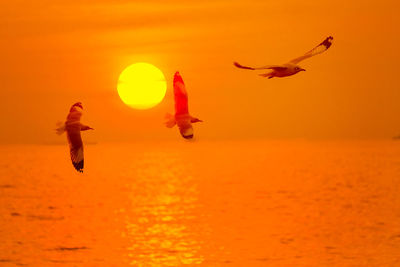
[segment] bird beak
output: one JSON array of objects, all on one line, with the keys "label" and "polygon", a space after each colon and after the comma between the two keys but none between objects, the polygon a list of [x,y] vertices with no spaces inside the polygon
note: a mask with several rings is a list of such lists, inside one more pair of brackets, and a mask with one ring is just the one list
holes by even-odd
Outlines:
[{"label": "bird beak", "polygon": [[300,71],[307,71],[305,69],[301,68]]}]

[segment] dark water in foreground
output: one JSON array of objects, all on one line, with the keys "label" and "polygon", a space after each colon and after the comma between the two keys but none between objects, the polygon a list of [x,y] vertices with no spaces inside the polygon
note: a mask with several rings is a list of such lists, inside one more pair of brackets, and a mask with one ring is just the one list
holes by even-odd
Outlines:
[{"label": "dark water in foreground", "polygon": [[83,175],[76,172],[69,161],[67,147],[61,146],[0,146],[0,266],[175,266],[184,265],[225,266],[400,266],[400,142],[388,141],[332,142],[282,141],[200,142],[192,143],[182,141],[177,143],[88,145],[85,149],[85,171]]}]

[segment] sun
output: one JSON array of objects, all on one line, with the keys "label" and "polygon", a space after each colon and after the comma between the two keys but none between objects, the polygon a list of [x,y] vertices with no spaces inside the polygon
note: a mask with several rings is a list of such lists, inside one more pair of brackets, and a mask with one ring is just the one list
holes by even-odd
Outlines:
[{"label": "sun", "polygon": [[123,70],[119,77],[117,89],[121,100],[127,105],[135,109],[149,109],[160,103],[163,99],[166,92],[167,86],[165,78],[162,72],[156,67],[147,63],[136,63],[129,66]]}]

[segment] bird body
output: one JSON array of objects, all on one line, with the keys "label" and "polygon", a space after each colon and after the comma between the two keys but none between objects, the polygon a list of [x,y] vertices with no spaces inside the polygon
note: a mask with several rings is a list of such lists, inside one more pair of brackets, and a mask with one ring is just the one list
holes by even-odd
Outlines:
[{"label": "bird body", "polygon": [[181,134],[185,139],[189,139],[193,138],[194,133],[191,121],[192,121],[193,118],[188,114],[183,114],[179,115],[175,115],[175,120]]},{"label": "bird body", "polygon": [[174,76],[174,83],[173,81],[174,89],[175,111],[175,115],[167,114],[166,117],[167,121],[165,123],[168,128],[172,128],[173,126],[177,125],[182,136],[186,139],[192,139],[194,135],[192,124],[198,122],[203,122],[200,119],[193,117],[189,114],[188,103],[188,96],[185,85],[181,76],[177,71]]},{"label": "bird body", "polygon": [[56,130],[57,134],[61,134],[66,131],[67,135],[67,139],[69,144],[71,161],[75,169],[80,172],[83,172],[84,163],[83,148],[83,144],[80,131],[90,130],[94,130],[89,126],[85,125],[80,122],[81,117],[83,108],[81,103],[78,102],[71,106],[70,111],[64,124],[59,126]]},{"label": "bird body", "polygon": [[275,77],[284,77],[291,76],[301,71],[305,71],[306,70],[297,65],[292,63],[287,63],[277,67],[273,67],[271,72],[266,73],[262,74],[259,74],[260,76],[270,78],[268,79]]},{"label": "bird body", "polygon": [[252,67],[244,66],[234,61],[234,66],[242,69],[255,70],[259,70],[270,69],[271,71],[263,74],[259,74],[260,76],[269,78],[278,77],[284,77],[291,76],[301,71],[306,71],[302,67],[297,64],[306,59],[321,53],[327,50],[332,44],[333,37],[329,36],[322,42],[314,48],[308,52],[303,55],[292,60],[287,63],[280,65],[270,65],[259,67]]}]

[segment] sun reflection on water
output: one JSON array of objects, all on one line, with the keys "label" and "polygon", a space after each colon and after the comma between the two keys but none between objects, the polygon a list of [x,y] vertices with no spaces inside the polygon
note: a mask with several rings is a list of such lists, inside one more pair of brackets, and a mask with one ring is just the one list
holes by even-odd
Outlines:
[{"label": "sun reflection on water", "polygon": [[204,259],[200,254],[201,244],[196,237],[195,231],[191,231],[196,220],[195,211],[198,205],[197,200],[197,189],[190,174],[190,165],[184,164],[178,155],[160,153],[160,155],[151,154],[135,164],[137,180],[132,181],[131,206],[131,211],[124,211],[126,218],[126,232],[122,234],[129,240],[130,245],[127,249],[131,265],[164,266],[173,266],[185,264],[201,264]]}]

